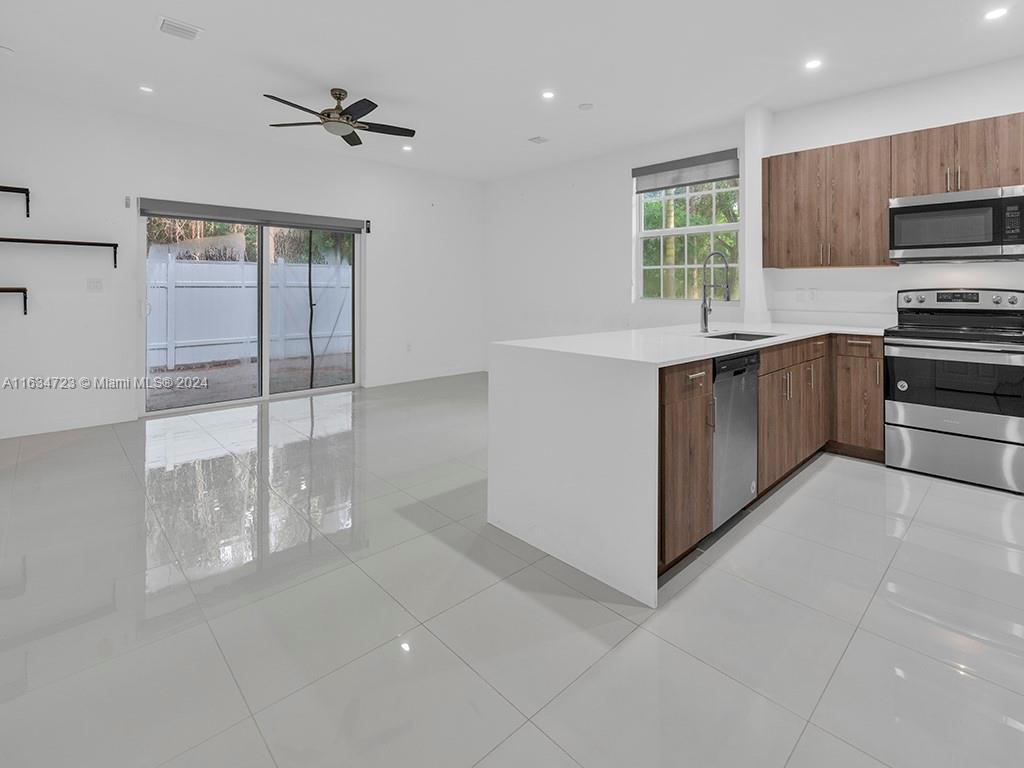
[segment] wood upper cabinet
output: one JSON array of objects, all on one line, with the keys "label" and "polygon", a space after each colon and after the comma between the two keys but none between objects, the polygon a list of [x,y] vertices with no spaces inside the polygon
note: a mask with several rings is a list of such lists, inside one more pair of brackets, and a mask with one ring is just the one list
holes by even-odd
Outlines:
[{"label": "wood upper cabinet", "polygon": [[952,184],[954,189],[966,190],[1019,185],[1023,183],[1022,169],[1024,159],[1024,114],[1016,114],[956,124],[956,160]]},{"label": "wood upper cabinet", "polygon": [[901,134],[892,137],[892,198],[993,187],[1018,185],[1024,182],[1022,171],[1024,164],[1024,115],[1018,113]]},{"label": "wood upper cabinet", "polygon": [[953,125],[899,134],[891,137],[891,197],[904,197],[946,192],[953,190],[956,146],[956,130]]},{"label": "wood upper cabinet", "polygon": [[835,439],[839,443],[871,451],[880,451],[884,450],[883,429],[883,361],[882,357],[854,356],[839,354],[835,359]]},{"label": "wood upper cabinet", "polygon": [[817,266],[822,258],[826,233],[827,199],[825,194],[828,150],[823,148],[791,153],[768,158],[768,213],[771,224],[768,233],[768,248],[763,265],[771,267]]},{"label": "wood upper cabinet", "polygon": [[826,266],[857,266],[889,264],[889,225],[888,202],[890,191],[891,142],[889,137],[878,138],[829,147],[828,170],[829,183],[828,234],[826,246]]},{"label": "wood upper cabinet", "polygon": [[888,204],[890,181],[890,138],[876,139],[793,153],[768,158],[768,227],[764,265],[770,267],[811,267],[876,265],[888,263]]},{"label": "wood upper cabinet", "polygon": [[[714,402],[709,383],[700,385],[696,384],[681,394],[678,387],[673,388],[675,396],[663,398],[659,407],[660,425],[660,483],[659,494],[660,520],[660,546],[659,561],[662,566],[669,564],[694,548],[698,542],[712,530],[712,473]],[[677,366],[688,381],[703,382],[705,377],[710,378],[710,362],[706,361],[695,366]],[[662,370],[662,389],[674,373],[673,369]],[[703,372],[705,376],[689,377]]]}]

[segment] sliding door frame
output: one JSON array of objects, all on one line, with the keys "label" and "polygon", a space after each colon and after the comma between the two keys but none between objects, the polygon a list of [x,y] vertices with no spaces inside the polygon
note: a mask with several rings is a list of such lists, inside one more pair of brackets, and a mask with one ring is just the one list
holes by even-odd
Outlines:
[{"label": "sliding door frame", "polygon": [[[146,391],[140,388],[136,390],[136,410],[139,418],[145,419],[176,415],[335,392],[351,391],[362,387],[365,358],[365,306],[365,275],[364,262],[366,257],[368,222],[363,230],[354,234],[352,277],[353,324],[352,339],[353,382],[348,384],[343,384],[270,394],[270,316],[269,251],[264,246],[265,231],[273,224],[259,224],[257,280],[259,285],[257,307],[259,335],[257,342],[259,362],[259,396],[151,411],[146,410]],[[148,361],[148,241],[146,223],[147,215],[137,210],[136,223],[136,245],[142,258],[135,260],[138,267],[137,286],[141,297],[138,301],[138,329],[136,349],[141,351],[136,365],[137,375],[144,378],[149,376]],[[326,217],[296,215],[283,213],[282,216],[297,216],[289,226],[331,230],[325,225]],[[253,223],[233,221],[230,212],[237,209],[210,205],[201,207],[210,214],[200,218],[237,223]],[[221,216],[225,217],[213,219],[214,215]]]}]

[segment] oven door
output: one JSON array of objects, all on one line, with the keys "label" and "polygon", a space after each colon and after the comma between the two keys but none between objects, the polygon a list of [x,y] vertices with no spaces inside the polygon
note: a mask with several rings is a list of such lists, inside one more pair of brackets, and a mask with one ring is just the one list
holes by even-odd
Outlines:
[{"label": "oven door", "polygon": [[1002,258],[1003,208],[1000,197],[1001,190],[996,188],[890,200],[890,259],[899,262],[957,260],[993,260]]},{"label": "oven door", "polygon": [[963,342],[955,348],[939,346],[918,340],[887,340],[885,347],[885,423],[996,440],[1024,444],[1024,350],[992,344]]}]

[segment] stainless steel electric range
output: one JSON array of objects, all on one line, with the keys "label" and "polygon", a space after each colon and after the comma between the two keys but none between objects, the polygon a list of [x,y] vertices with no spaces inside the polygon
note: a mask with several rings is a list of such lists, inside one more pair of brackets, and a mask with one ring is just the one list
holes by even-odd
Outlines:
[{"label": "stainless steel electric range", "polygon": [[1024,489],[1024,291],[988,289],[925,289],[898,292],[898,326],[885,330],[885,462],[889,466],[1022,493]]}]

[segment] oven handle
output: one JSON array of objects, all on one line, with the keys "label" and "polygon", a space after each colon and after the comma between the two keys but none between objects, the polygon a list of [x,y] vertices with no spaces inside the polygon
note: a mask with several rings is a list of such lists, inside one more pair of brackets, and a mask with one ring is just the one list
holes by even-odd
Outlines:
[{"label": "oven handle", "polygon": [[976,363],[1017,367],[1024,367],[1024,353],[1014,353],[963,348],[910,346],[886,344],[884,348],[885,357],[900,357],[957,362]]}]

